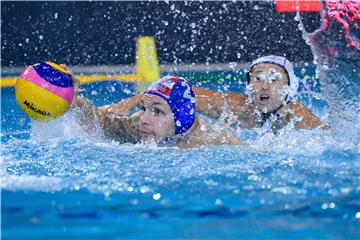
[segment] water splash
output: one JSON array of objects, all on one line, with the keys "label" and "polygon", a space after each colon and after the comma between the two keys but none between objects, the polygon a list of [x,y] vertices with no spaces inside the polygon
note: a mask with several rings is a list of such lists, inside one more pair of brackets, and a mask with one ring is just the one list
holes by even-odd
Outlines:
[{"label": "water splash", "polygon": [[45,141],[51,139],[91,139],[95,141],[98,139],[104,139],[103,133],[101,129],[95,119],[87,125],[82,123],[75,112],[74,109],[70,109],[67,113],[60,117],[56,119],[47,122],[41,121],[31,120],[30,123],[31,128],[30,133],[30,141],[36,142],[37,141]]},{"label": "water splash", "polygon": [[337,140],[341,142],[348,142],[355,145],[359,145],[360,139],[360,107],[358,94],[360,89],[360,1],[354,0],[345,1],[337,0],[330,0],[323,2],[322,17],[322,23],[321,28],[312,33],[307,33],[302,26],[303,34],[306,41],[311,47],[316,62],[318,66],[317,69],[321,83],[323,87],[325,97],[329,103],[329,118],[332,131]]}]

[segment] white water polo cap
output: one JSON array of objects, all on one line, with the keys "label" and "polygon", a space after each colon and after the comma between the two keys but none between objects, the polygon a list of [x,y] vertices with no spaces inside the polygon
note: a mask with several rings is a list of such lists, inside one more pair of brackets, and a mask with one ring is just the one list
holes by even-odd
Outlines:
[{"label": "white water polo cap", "polygon": [[[252,62],[252,63],[249,70],[250,73],[254,66],[258,64],[265,63],[275,64],[285,69],[285,70],[288,75],[288,84],[290,88],[287,95],[285,100],[288,101],[290,100],[297,95],[299,86],[299,81],[295,75],[293,65],[289,60],[284,57],[273,55],[269,55],[267,56],[261,57]],[[248,83],[250,81],[249,77],[248,79]]]}]

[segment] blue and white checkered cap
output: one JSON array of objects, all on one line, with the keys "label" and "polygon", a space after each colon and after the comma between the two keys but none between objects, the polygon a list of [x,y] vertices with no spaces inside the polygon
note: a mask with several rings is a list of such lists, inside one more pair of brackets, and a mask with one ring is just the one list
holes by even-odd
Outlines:
[{"label": "blue and white checkered cap", "polygon": [[190,129],[194,122],[196,117],[195,112],[195,95],[192,89],[190,82],[185,79],[180,77],[170,76],[166,76],[151,85],[148,89],[144,91],[144,94],[150,94],[158,96],[165,100],[169,105],[172,111],[174,119],[175,130],[175,134],[179,134],[184,133]]}]

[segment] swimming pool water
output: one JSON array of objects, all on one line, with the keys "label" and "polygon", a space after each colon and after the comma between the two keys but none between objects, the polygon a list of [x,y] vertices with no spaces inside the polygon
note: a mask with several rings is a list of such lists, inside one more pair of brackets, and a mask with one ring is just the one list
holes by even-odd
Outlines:
[{"label": "swimming pool water", "polygon": [[[266,238],[287,238],[358,239],[360,235],[360,154],[359,145],[339,142],[333,138],[331,132],[285,129],[276,137],[270,132],[258,134],[254,137],[249,137],[252,133],[239,129],[235,132],[247,140],[246,146],[208,146],[188,150],[148,145],[119,144],[100,137],[97,133],[87,134],[82,131],[71,111],[60,119],[43,124],[30,121],[15,103],[13,88],[2,88],[1,183],[1,197],[2,235],[3,239],[96,238],[132,239],[137,238]],[[109,82],[84,85],[84,94],[98,105],[114,102],[134,94],[134,85],[126,83]],[[326,103],[304,93],[302,99],[316,114],[326,113]],[[232,90],[238,82],[228,85],[202,81],[203,86]],[[196,73],[190,76],[194,82]]]}]

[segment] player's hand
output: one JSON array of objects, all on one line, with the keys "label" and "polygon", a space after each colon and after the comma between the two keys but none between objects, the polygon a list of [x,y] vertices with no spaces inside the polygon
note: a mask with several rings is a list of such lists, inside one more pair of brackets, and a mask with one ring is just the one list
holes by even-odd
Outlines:
[{"label": "player's hand", "polygon": [[77,97],[79,90],[80,82],[73,72],[64,64],[60,64],[68,74],[72,77],[74,92],[74,96],[72,101],[71,106],[75,106],[77,104],[75,104],[77,100],[78,96]]},{"label": "player's hand", "polygon": [[80,82],[76,77],[74,73],[64,64],[60,64],[68,74],[72,77],[74,90],[74,95],[76,96],[78,92],[80,84]]}]

